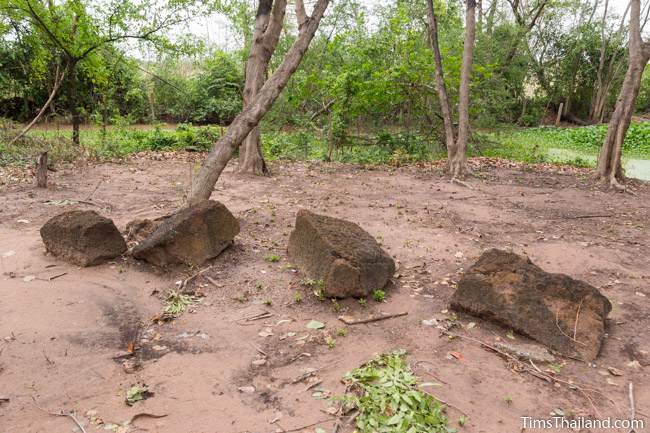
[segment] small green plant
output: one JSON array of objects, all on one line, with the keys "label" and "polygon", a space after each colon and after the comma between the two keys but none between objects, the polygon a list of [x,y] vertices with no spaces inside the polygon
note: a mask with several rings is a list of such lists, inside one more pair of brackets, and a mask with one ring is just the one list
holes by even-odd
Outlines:
[{"label": "small green plant", "polygon": [[302,294],[301,292],[295,292],[293,296],[294,302],[297,303],[301,303],[303,299]]},{"label": "small green plant", "polygon": [[507,395],[504,399],[504,400],[507,405],[511,405],[513,402],[513,401],[512,397],[508,396]]},{"label": "small green plant", "polygon": [[195,302],[195,298],[190,295],[185,294],[172,290],[168,294],[165,300],[165,306],[163,310],[164,313],[175,315],[181,314],[187,307]]},{"label": "small green plant", "polygon": [[462,427],[463,426],[466,424],[469,418],[467,416],[463,415],[461,415],[458,420],[458,425]]},{"label": "small green plant", "polygon": [[332,298],[331,301],[332,310],[337,313],[341,311],[341,306],[336,298]]},{"label": "small green plant", "polygon": [[237,302],[244,303],[245,303],[249,300],[250,296],[250,295],[248,291],[245,291],[234,298]]},{"label": "small green plant", "polygon": [[272,306],[273,305],[273,301],[271,299],[267,299],[263,301],[263,304],[268,306]]},{"label": "small green plant", "polygon": [[417,388],[417,378],[404,360],[405,351],[381,354],[361,367],[345,375],[344,379],[352,392],[340,398],[346,406],[357,409],[359,413],[356,420],[358,430],[362,432],[375,432],[408,433],[412,432],[449,433],[448,421],[443,412],[445,407],[430,395]]},{"label": "small green plant", "polygon": [[385,301],[385,293],[383,290],[375,289],[372,294],[373,298],[376,302],[381,302]]},{"label": "small green plant", "polygon": [[257,282],[255,286],[255,288],[259,291],[261,291],[263,288],[264,287],[262,283],[261,282]]},{"label": "small green plant", "polygon": [[365,298],[359,298],[358,301],[359,305],[363,307],[366,307],[367,303],[367,302]]},{"label": "small green plant", "polygon": [[280,256],[275,254],[270,254],[272,255],[269,255],[264,259],[268,262],[274,263],[280,261]]},{"label": "small green plant", "polygon": [[338,328],[336,331],[337,336],[343,337],[347,336],[348,332],[349,331],[345,328]]},{"label": "small green plant", "polygon": [[560,374],[561,372],[561,365],[557,363],[552,363],[548,365],[551,370],[556,374]]},{"label": "small green plant", "polygon": [[126,396],[125,401],[127,405],[131,406],[137,402],[145,399],[152,395],[147,386],[143,384],[144,385],[137,385],[133,386],[126,391]]},{"label": "small green plant", "polygon": [[326,343],[329,349],[331,349],[335,348],[336,344],[336,340],[332,337],[328,335],[325,340]]},{"label": "small green plant", "polygon": [[320,279],[316,280],[308,278],[300,281],[300,284],[312,288],[314,293],[321,302],[325,300],[325,288],[324,281]]}]

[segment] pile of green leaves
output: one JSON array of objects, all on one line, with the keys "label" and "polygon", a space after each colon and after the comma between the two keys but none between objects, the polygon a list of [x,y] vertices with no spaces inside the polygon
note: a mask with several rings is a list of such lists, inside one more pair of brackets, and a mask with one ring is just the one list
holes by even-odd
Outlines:
[{"label": "pile of green leaves", "polygon": [[354,394],[349,394],[341,398],[346,404],[358,409],[357,426],[361,432],[394,433],[420,433],[451,432],[455,430],[449,428],[443,405],[430,396],[417,388],[417,379],[404,360],[405,351],[381,354],[361,367],[347,374],[344,379],[349,383]]}]

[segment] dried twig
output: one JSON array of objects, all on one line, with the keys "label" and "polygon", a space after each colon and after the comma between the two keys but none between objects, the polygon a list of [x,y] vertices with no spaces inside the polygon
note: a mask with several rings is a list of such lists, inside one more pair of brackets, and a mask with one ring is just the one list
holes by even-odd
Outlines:
[{"label": "dried twig", "polygon": [[407,315],[409,312],[399,312],[397,313],[391,313],[387,314],[381,313],[378,315],[372,315],[366,318],[359,319],[355,319],[349,316],[339,316],[338,319],[348,325],[352,325],[368,323]]},{"label": "dried twig", "polygon": [[60,277],[67,275],[67,272],[65,272],[49,277],[48,280],[51,281]]},{"label": "dried twig", "polygon": [[186,287],[188,283],[195,279],[197,277],[211,269],[213,267],[212,265],[203,269],[188,277],[182,281],[179,287],[179,290],[182,291]]},{"label": "dried twig", "polygon": [[495,347],[485,342],[475,338],[446,331],[442,331],[442,334],[474,342],[495,352],[508,359],[519,367],[519,371],[523,371],[529,373],[535,377],[553,383],[555,382],[564,384],[577,390],[585,397],[598,417],[601,416],[592,399],[589,395],[587,391],[601,395],[611,402],[619,412],[618,407],[614,402],[601,392],[593,389],[587,388],[583,385],[558,378],[558,377],[533,369],[514,356]]},{"label": "dried twig", "polygon": [[36,402],[35,398],[32,396],[33,404],[34,406],[41,411],[49,415],[54,416],[64,417],[68,417],[73,420],[77,427],[80,429],[81,433],[87,433],[82,424],[78,421],[74,412],[63,412],[62,410],[58,412],[51,412],[39,406]]},{"label": "dried twig", "polygon": [[577,334],[577,330],[579,318],[581,307],[584,301],[584,298],[582,298],[579,305],[577,309],[575,322],[574,325],[574,329],[573,340],[577,342],[576,338]]},{"label": "dried twig", "polygon": [[294,432],[304,430],[311,427],[328,422],[332,421],[333,419],[332,418],[328,418],[328,419],[321,420],[316,422],[291,429],[285,430],[282,431],[286,432]]},{"label": "dried twig", "polygon": [[444,405],[454,409],[461,413],[463,415],[467,417],[469,417],[468,413],[460,408],[450,403],[427,391],[420,388],[419,390],[432,397],[436,400]]},{"label": "dried twig", "polygon": [[555,323],[557,328],[560,332],[563,335],[576,343],[581,345],[586,346],[586,344],[579,341],[567,334],[563,331],[559,324],[559,310],[556,314],[556,318]]}]

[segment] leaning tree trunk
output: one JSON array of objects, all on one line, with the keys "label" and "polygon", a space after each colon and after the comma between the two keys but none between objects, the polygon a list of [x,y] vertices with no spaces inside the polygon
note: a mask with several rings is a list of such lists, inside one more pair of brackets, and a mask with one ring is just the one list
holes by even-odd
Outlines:
[{"label": "leaning tree trunk", "polygon": [[64,78],[65,74],[65,68],[59,75],[59,65],[57,64],[55,75],[55,79],[53,87],[47,100],[43,106],[39,111],[32,121],[21,130],[19,134],[10,141],[9,145],[13,144],[26,134],[40,119],[47,109],[52,103],[57,93]]},{"label": "leaning tree trunk", "polygon": [[622,188],[619,182],[624,178],[621,162],[621,157],[624,139],[630,124],[635,104],[639,91],[643,71],[650,58],[650,42],[644,42],[641,37],[640,24],[640,0],[631,0],[629,55],[629,63],[622,87],[619,94],[614,111],[610,120],[606,136],[600,152],[596,172],[598,178],[609,183],[610,187]]},{"label": "leaning tree trunk", "polygon": [[[277,46],[282,29],[282,25],[286,9],[287,0],[260,0],[255,23],[255,28],[249,56],[246,67],[246,74],[243,96],[244,107],[250,104],[264,84],[267,68],[271,58]],[[268,176],[269,172],[262,153],[259,127],[256,126],[249,134],[241,145],[239,159],[239,172]]]},{"label": "leaning tree trunk", "polygon": [[429,36],[431,48],[434,56],[436,88],[441,109],[445,134],[445,144],[447,149],[454,144],[455,137],[454,134],[451,106],[444,79],[442,62],[438,39],[438,29],[437,20],[433,4],[433,0],[427,0],[427,15],[429,27]]},{"label": "leaning tree trunk", "polygon": [[466,13],[466,23],[459,92],[459,98],[458,109],[459,119],[458,132],[456,140],[452,146],[448,147],[448,167],[452,178],[460,178],[464,176],[466,172],[466,157],[467,145],[469,134],[469,108],[470,84],[473,56],[473,51],[475,39],[475,11],[476,5],[475,0],[467,0]]},{"label": "leaning tree trunk", "polygon": [[204,162],[193,184],[188,204],[193,204],[210,198],[215,185],[220,175],[236,149],[250,132],[255,128],[280,94],[299,65],[313,38],[330,0],[317,0],[311,16],[302,18],[299,9],[304,13],[301,0],[296,0],[296,11],[301,23],[299,27],[299,35],[287,53],[280,66],[264,84],[254,99],[233,121],[226,132],[214,145],[212,150]]}]

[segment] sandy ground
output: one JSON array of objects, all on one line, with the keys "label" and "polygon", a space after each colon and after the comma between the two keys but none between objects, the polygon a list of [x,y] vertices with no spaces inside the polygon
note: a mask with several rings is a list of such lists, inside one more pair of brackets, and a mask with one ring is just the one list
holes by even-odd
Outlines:
[{"label": "sandy ground", "polygon": [[[406,348],[409,362],[423,382],[439,382],[430,391],[455,407],[447,409],[451,425],[455,427],[462,410],[470,416],[462,432],[523,432],[521,416],[545,418],[556,408],[573,415],[625,418],[629,416],[628,383],[634,383],[637,416],[650,424],[650,367],[630,364],[631,345],[650,352],[650,185],[637,184],[635,195],[609,192],[592,187],[583,172],[473,161],[477,176],[469,181],[471,189],[447,182],[438,166],[368,169],[349,165],[292,163],[274,164],[272,179],[235,175],[230,168],[220,181],[212,197],[225,203],[241,221],[242,230],[233,246],[212,262],[213,267],[191,284],[206,297],[174,321],[156,325],[149,320],[162,309],[161,296],[195,270],[177,269],[164,273],[127,257],[93,268],[78,268],[46,255],[38,232],[42,224],[56,213],[75,208],[94,209],[113,219],[121,230],[133,218],[155,217],[172,211],[182,203],[196,155],[142,155],[121,163],[58,168],[50,188],[42,191],[5,175],[0,190],[0,398],[0,433],[76,431],[72,418],[51,416],[42,411],[74,410],[88,433],[105,431],[106,423],[121,424],[142,412],[166,417],[137,416],[128,430],[172,433],[312,431],[318,426],[331,433],[336,420],[327,414],[325,396],[343,393],[342,375],[379,352]],[[525,373],[514,372],[502,358],[470,341],[441,337],[438,328],[423,325],[422,320],[450,317],[447,306],[459,273],[491,246],[527,254],[545,270],[565,273],[598,286],[613,303],[602,353],[594,365],[563,359],[559,377],[599,392],[588,392],[591,402],[578,390],[552,385]],[[302,207],[357,222],[377,238],[400,265],[384,304],[369,299],[364,307],[355,300],[340,301],[340,313],[330,301],[319,302],[286,257],[286,244],[296,213]],[[507,329],[461,314],[456,332],[488,342],[506,340]],[[370,324],[347,326],[347,336],[337,336],[338,314],[364,315],[376,312],[409,311],[407,316]],[[133,341],[143,369],[128,374],[115,357],[125,352]],[[124,403],[127,388],[144,382],[155,395],[130,407]],[[319,382],[292,382],[309,368],[316,368]],[[312,319],[326,323],[326,330],[308,330],[305,325]],[[264,311],[273,315],[260,321],[238,320]],[[264,260],[273,253],[282,257],[278,263]],[[621,370],[621,377],[607,373],[608,366]],[[337,342],[331,349],[325,342],[328,334]],[[255,387],[254,393],[241,392],[239,387]],[[91,203],[66,204],[65,199]]]}]

